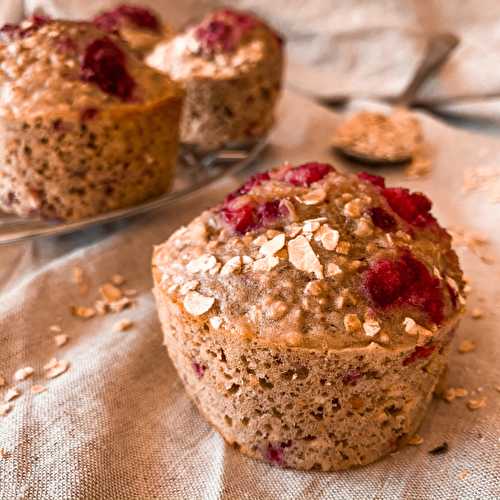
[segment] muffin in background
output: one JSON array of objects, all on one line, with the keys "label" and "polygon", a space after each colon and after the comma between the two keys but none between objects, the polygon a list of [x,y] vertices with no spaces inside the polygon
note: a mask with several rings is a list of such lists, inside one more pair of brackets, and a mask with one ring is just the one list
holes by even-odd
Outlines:
[{"label": "muffin in background", "polygon": [[54,21],[41,17],[35,17],[18,25],[5,25],[0,32],[0,171],[0,209],[23,216],[39,216],[52,219],[75,220],[133,205],[166,192],[172,182],[176,164],[179,124],[183,95],[182,89],[167,76],[147,66],[133,55],[127,45],[117,36],[103,32],[89,22]]},{"label": "muffin in background", "polygon": [[155,249],[153,260],[154,291],[167,349],[188,393],[205,418],[220,432],[227,442],[247,455],[285,467],[331,471],[367,464],[397,450],[415,433],[446,368],[451,339],[464,310],[462,272],[449,235],[430,213],[431,203],[425,195],[402,188],[387,187],[383,178],[364,173],[357,176],[341,173],[328,164],[313,162],[294,167],[286,164],[272,171],[256,174],[218,206],[206,211]]},{"label": "muffin in background", "polygon": [[209,14],[197,25],[190,27],[170,40],[160,43],[146,59],[148,64],[168,74],[175,80],[183,84],[186,90],[186,99],[181,122],[181,141],[203,150],[215,149],[226,144],[239,144],[252,143],[267,134],[273,124],[276,104],[281,91],[284,61],[283,41],[275,31],[254,15],[230,9],[220,9]]},{"label": "muffin in background", "polygon": [[119,34],[129,45],[138,57],[142,58],[153,49],[156,44],[161,41],[170,38],[173,34],[172,29],[166,24],[164,24],[158,14],[153,11],[142,6],[123,4],[112,9],[104,11],[95,16],[92,21],[98,28],[105,32]]}]

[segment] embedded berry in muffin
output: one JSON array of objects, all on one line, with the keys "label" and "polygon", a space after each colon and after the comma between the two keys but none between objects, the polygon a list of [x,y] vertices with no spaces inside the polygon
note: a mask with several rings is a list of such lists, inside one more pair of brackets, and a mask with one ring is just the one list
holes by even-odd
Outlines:
[{"label": "embedded berry in muffin", "polygon": [[[444,231],[430,212],[431,204],[423,194],[386,186],[384,178],[363,173],[356,176],[343,173],[326,163],[310,162],[300,165],[283,165],[272,171],[256,174],[217,206],[206,211],[156,249],[153,261],[155,293],[168,351],[190,395],[205,416],[227,440],[244,453],[276,465],[305,469],[337,470],[374,461],[406,441],[418,427],[446,363],[450,339],[463,311],[463,282],[458,260]],[[201,379],[199,365],[204,367]]]}]

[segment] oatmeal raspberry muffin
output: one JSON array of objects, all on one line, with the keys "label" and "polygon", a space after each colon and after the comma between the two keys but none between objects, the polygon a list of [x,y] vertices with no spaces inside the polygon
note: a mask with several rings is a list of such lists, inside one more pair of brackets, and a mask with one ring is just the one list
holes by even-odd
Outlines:
[{"label": "oatmeal raspberry muffin", "polygon": [[170,186],[176,162],[179,125],[183,91],[165,75],[147,66],[132,55],[126,45],[116,36],[102,32],[90,23],[57,21],[36,17],[19,25],[7,25],[0,32],[0,124],[2,129],[0,155],[0,209],[24,216],[35,215],[51,218],[73,220],[132,205],[163,193]]},{"label": "oatmeal raspberry muffin", "polygon": [[102,12],[93,18],[93,23],[100,29],[109,33],[117,33],[124,39],[139,57],[143,57],[159,42],[172,36],[173,32],[169,26],[163,24],[157,14],[150,10],[141,6],[129,5],[121,5],[113,9]]},{"label": "oatmeal raspberry muffin", "polygon": [[373,462],[401,446],[417,429],[446,366],[449,345],[464,307],[462,273],[449,236],[430,213],[431,202],[422,194],[385,186],[384,178],[363,173],[357,176],[340,173],[328,164],[309,163],[295,167],[285,165],[271,172],[257,174],[220,205],[205,212],[155,250],[153,261],[154,290],[167,348],[188,392],[203,415],[229,442],[245,454],[283,466],[301,469],[338,470]]},{"label": "oatmeal raspberry muffin", "polygon": [[227,9],[212,12],[199,24],[188,29],[171,40],[158,45],[146,61],[151,65],[166,72],[185,86],[187,93],[181,125],[181,142],[194,145],[203,150],[210,150],[228,143],[241,143],[252,142],[266,134],[273,124],[274,110],[280,92],[283,69],[283,51],[281,38],[261,20],[252,15]]}]

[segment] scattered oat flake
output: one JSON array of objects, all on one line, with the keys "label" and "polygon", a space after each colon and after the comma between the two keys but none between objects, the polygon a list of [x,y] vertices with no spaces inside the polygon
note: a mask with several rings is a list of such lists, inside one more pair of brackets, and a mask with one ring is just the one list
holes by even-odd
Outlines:
[{"label": "scattered oat flake", "polygon": [[47,389],[45,386],[41,385],[33,385],[31,388],[31,393],[36,395],[47,391]]},{"label": "scattered oat flake", "polygon": [[133,325],[133,321],[129,320],[131,319],[124,318],[114,324],[113,329],[114,332],[123,332],[130,329]]},{"label": "scattered oat flake", "polygon": [[315,274],[316,278],[321,279],[324,277],[323,272],[323,267],[307,239],[304,236],[300,235],[288,242],[288,248],[289,260],[292,265],[298,269],[307,272],[311,272]]},{"label": "scattered oat flake", "polygon": [[220,271],[220,276],[224,276],[237,273],[241,270],[242,264],[242,260],[240,256],[235,256],[231,258],[222,266],[222,267]]},{"label": "scattered oat flake", "polygon": [[334,251],[338,244],[340,235],[338,231],[332,228],[328,224],[323,224],[319,232],[319,240],[324,248],[329,251]]},{"label": "scattered oat flake", "polygon": [[486,405],[486,399],[484,396],[483,398],[475,399],[471,399],[467,401],[467,406],[469,410],[474,411],[485,407]]},{"label": "scattered oat flake", "polygon": [[25,380],[31,376],[34,372],[33,368],[29,366],[18,369],[14,374],[14,380],[17,381],[21,381]]},{"label": "scattered oat flake", "polygon": [[195,291],[187,292],[183,302],[184,307],[188,313],[194,316],[199,316],[209,311],[212,307],[215,301],[214,297],[208,297],[201,294]]},{"label": "scattered oat flake", "polygon": [[326,276],[329,277],[334,277],[343,274],[343,270],[335,263],[331,262],[327,264],[326,271]]},{"label": "scattered oat flake", "polygon": [[471,317],[474,319],[479,319],[483,318],[484,314],[483,310],[479,308],[475,307],[477,308],[473,308],[471,312]]},{"label": "scattered oat flake", "polygon": [[209,319],[209,321],[210,325],[215,329],[219,329],[222,323],[222,321],[220,317],[218,316],[214,316]]},{"label": "scattered oat flake", "polygon": [[347,332],[351,333],[360,330],[362,325],[357,315],[355,314],[346,314],[344,317],[344,326],[347,331]]},{"label": "scattered oat flake", "polygon": [[285,233],[280,233],[262,245],[259,250],[259,253],[264,256],[271,256],[275,254],[284,247],[285,243]]},{"label": "scattered oat flake", "polygon": [[308,192],[301,197],[298,197],[297,200],[301,203],[307,205],[315,205],[320,203],[324,201],[326,197],[326,193],[324,189],[316,189]]},{"label": "scattered oat flake", "polygon": [[2,417],[7,415],[12,409],[12,404],[10,403],[0,403],[0,416]]},{"label": "scattered oat flake", "polygon": [[9,402],[13,400],[21,395],[21,391],[16,387],[11,387],[4,395],[4,400],[5,402]]},{"label": "scattered oat flake", "polygon": [[212,268],[217,264],[217,259],[212,255],[208,254],[204,254],[190,261],[186,266],[187,271],[191,273],[205,272],[210,270]]},{"label": "scattered oat flake", "polygon": [[72,315],[85,319],[89,319],[95,316],[96,312],[94,308],[81,306],[73,306],[72,305],[71,310]]},{"label": "scattered oat flake", "polygon": [[260,246],[264,244],[268,241],[268,239],[265,234],[261,234],[252,241],[253,244],[257,246]]},{"label": "scattered oat flake", "polygon": [[198,287],[200,281],[196,280],[191,280],[186,282],[181,286],[180,291],[181,294],[184,295],[188,292],[194,290]]},{"label": "scattered oat flake", "polygon": [[49,327],[49,331],[53,333],[58,333],[62,332],[62,328],[58,325],[52,325]]},{"label": "scattered oat flake", "polygon": [[415,434],[408,440],[408,444],[416,446],[421,445],[424,441],[424,440],[420,435],[416,434]]},{"label": "scattered oat flake", "polygon": [[72,270],[72,279],[74,283],[79,285],[84,283],[83,282],[84,278],[84,274],[83,269],[79,266],[75,266]]},{"label": "scattered oat flake", "polygon": [[259,259],[255,260],[252,265],[252,269],[257,272],[267,272],[271,270],[279,264],[279,258],[275,256],[269,256]]},{"label": "scattered oat flake", "polygon": [[458,351],[461,353],[468,353],[474,351],[476,348],[476,344],[474,341],[465,339],[459,344]]},{"label": "scattered oat flake", "polygon": [[109,309],[111,312],[120,312],[129,307],[134,303],[132,300],[127,297],[124,297],[119,300],[112,302],[111,301],[108,305]]},{"label": "scattered oat flake", "polygon": [[365,333],[368,337],[372,337],[376,335],[379,332],[381,328],[379,323],[375,320],[366,320],[363,324],[363,329]]},{"label": "scattered oat flake", "polygon": [[123,295],[122,291],[114,285],[110,283],[105,283],[99,288],[99,292],[101,295],[102,299],[108,303],[115,302],[121,299]]},{"label": "scattered oat flake", "polygon": [[50,379],[57,377],[65,372],[69,367],[69,362],[62,360],[57,360],[56,358],[52,358],[44,367],[45,373],[46,371],[45,378]]},{"label": "scattered oat flake", "polygon": [[123,285],[125,282],[125,278],[120,274],[114,274],[111,279],[111,281],[114,285],[119,286]]},{"label": "scattered oat flake", "polygon": [[65,345],[68,341],[69,337],[67,334],[60,334],[54,336],[54,343],[55,343],[57,347],[61,347]]}]

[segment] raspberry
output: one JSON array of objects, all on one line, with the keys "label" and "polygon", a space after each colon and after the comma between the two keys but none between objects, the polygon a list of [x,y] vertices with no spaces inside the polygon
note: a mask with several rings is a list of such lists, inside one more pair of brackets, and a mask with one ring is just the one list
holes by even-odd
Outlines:
[{"label": "raspberry", "polygon": [[27,26],[23,27],[17,24],[5,24],[0,30],[0,35],[8,39],[21,38],[27,37],[40,28],[50,22],[51,19],[49,17],[41,15],[32,15],[27,21],[30,23]]},{"label": "raspberry", "polygon": [[254,17],[228,9],[223,9],[213,13],[210,17],[199,25],[195,31],[195,37],[200,43],[201,48],[203,53],[212,54],[219,51],[227,52],[235,49],[238,44],[245,33],[252,29],[257,25],[257,21]]},{"label": "raspberry", "polygon": [[329,173],[335,170],[331,165],[323,163],[309,162],[289,170],[284,174],[284,181],[296,186],[301,186],[305,187],[309,186],[313,183],[318,181],[325,177]]},{"label": "raspberry", "polygon": [[81,66],[80,78],[84,81],[94,83],[104,92],[116,96],[125,101],[131,98],[135,86],[135,82],[129,74],[125,65],[126,61],[124,52],[108,37],[106,36],[95,40],[86,47]]},{"label": "raspberry", "polygon": [[254,187],[260,185],[264,182],[270,179],[270,175],[266,172],[261,172],[263,173],[258,173],[251,177],[239,188],[235,191],[229,194],[226,198],[226,203],[237,197],[248,193]]},{"label": "raspberry", "polygon": [[205,366],[195,361],[193,361],[192,364],[193,369],[195,372],[196,376],[200,379],[202,378],[205,372],[206,368]]},{"label": "raspberry", "polygon": [[407,366],[407,365],[411,364],[419,359],[424,359],[430,356],[437,346],[433,345],[428,345],[426,346],[417,346],[413,352],[403,360],[403,366]]},{"label": "raspberry", "polygon": [[284,465],[284,449],[291,446],[291,441],[290,441],[280,443],[276,445],[269,444],[265,454],[265,458],[271,463],[278,465]]},{"label": "raspberry", "polygon": [[394,217],[381,207],[373,207],[367,210],[367,212],[370,216],[375,226],[387,232],[392,231],[397,227],[397,223]]},{"label": "raspberry", "polygon": [[233,210],[229,205],[222,209],[222,215],[224,219],[231,227],[237,233],[243,234],[255,227],[258,223],[255,208],[252,204],[247,204]]},{"label": "raspberry", "polygon": [[382,259],[372,264],[363,276],[363,288],[374,304],[382,309],[390,306],[407,305],[425,312],[433,322],[440,323],[443,318],[443,298],[439,280],[431,275],[424,264],[418,260],[408,251],[404,251],[400,257],[396,260]]},{"label": "raspberry", "polygon": [[281,206],[280,200],[269,201],[259,205],[252,203],[248,203],[242,206],[237,206],[230,200],[225,202],[221,210],[222,216],[225,221],[236,233],[243,234],[253,229],[272,224],[278,217],[283,217],[287,215],[286,208]]},{"label": "raspberry", "polygon": [[391,207],[399,216],[407,222],[418,227],[422,227],[437,223],[435,219],[429,212],[432,206],[431,201],[424,195],[420,193],[410,193],[409,189],[401,188],[385,188],[382,193]]},{"label": "raspberry", "polygon": [[370,183],[381,188],[385,188],[385,181],[384,177],[376,175],[369,174],[368,172],[361,172],[357,174],[357,177],[362,180]]},{"label": "raspberry", "polygon": [[161,25],[159,19],[149,10],[143,7],[127,5],[121,5],[115,9],[103,13],[95,17],[92,22],[100,29],[106,32],[115,32],[118,28],[122,20],[125,19],[136,26],[142,28],[157,32],[161,31]]}]

